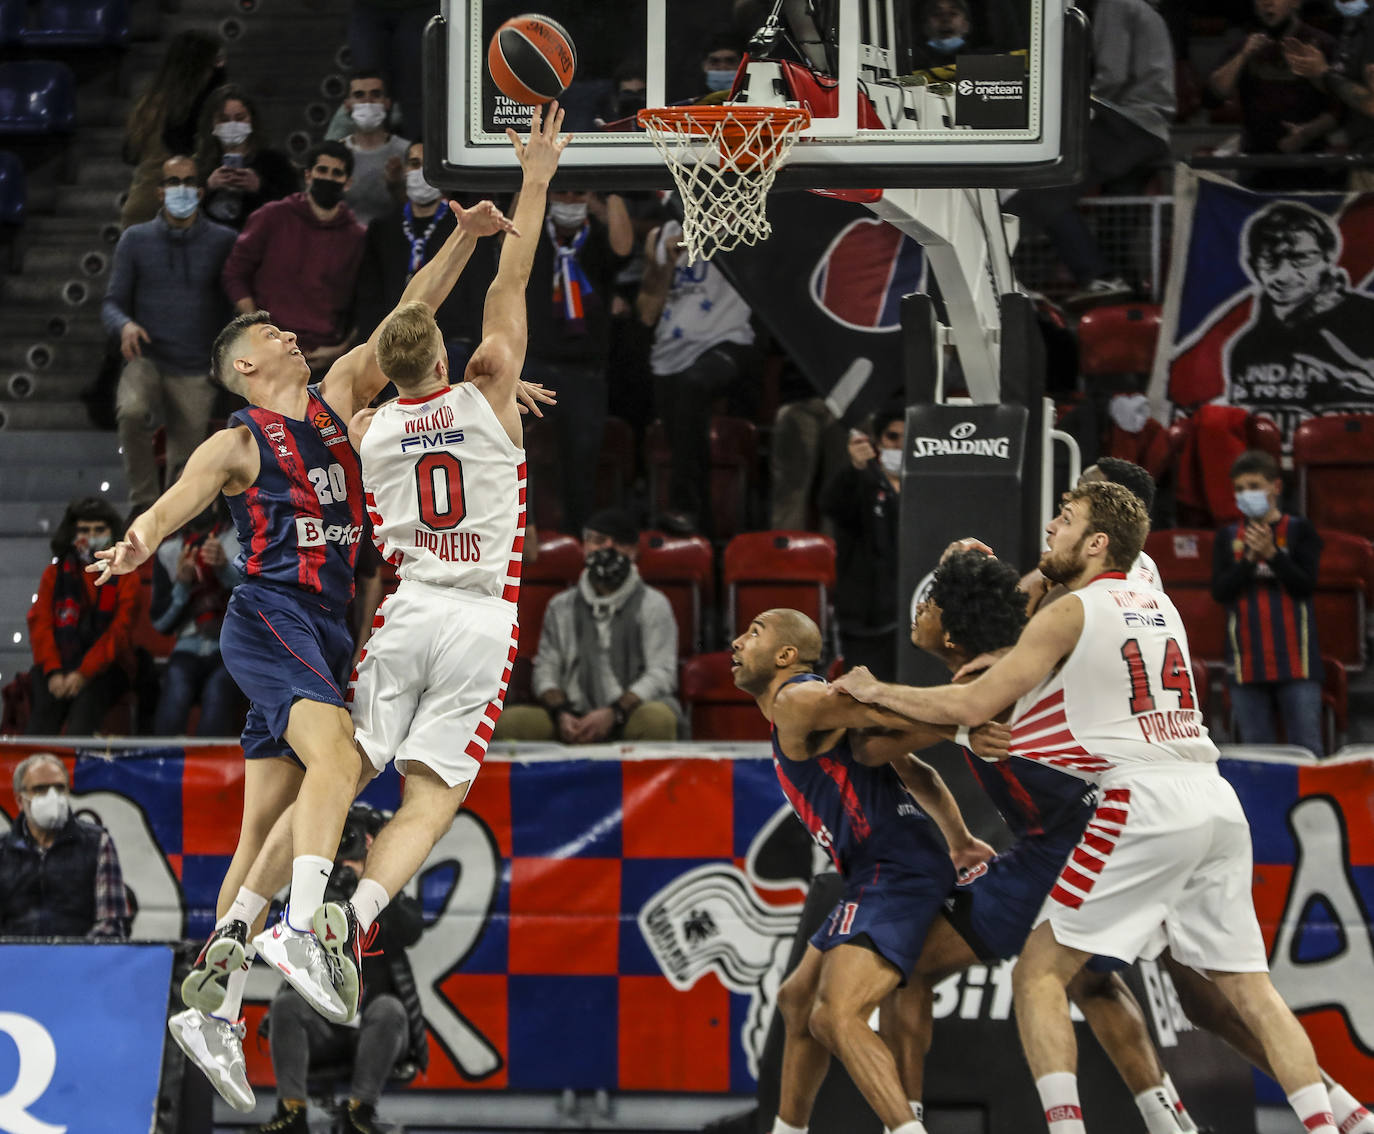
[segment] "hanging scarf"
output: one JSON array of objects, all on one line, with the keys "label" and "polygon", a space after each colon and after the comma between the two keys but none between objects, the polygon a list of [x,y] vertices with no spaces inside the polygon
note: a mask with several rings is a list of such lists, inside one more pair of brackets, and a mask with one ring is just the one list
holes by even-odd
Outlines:
[{"label": "hanging scarf", "polygon": [[53,633],[65,673],[76,670],[90,648],[113,622],[117,599],[116,588],[112,586],[97,588],[94,607],[87,584],[86,564],[72,551],[58,563],[53,591]]},{"label": "hanging scarf", "polygon": [[590,229],[586,221],[568,245],[559,244],[553,222],[550,218],[546,223],[546,231],[553,244],[558,258],[553,277],[553,300],[556,318],[562,316],[569,334],[585,334],[583,297],[593,295],[593,289],[581,266],[578,256],[586,242]]},{"label": "hanging scarf", "polygon": [[406,283],[425,264],[427,243],[434,228],[443,214],[445,202],[441,197],[437,206],[423,231],[417,233],[411,202],[407,200],[403,212],[403,231],[410,244],[410,256]]}]

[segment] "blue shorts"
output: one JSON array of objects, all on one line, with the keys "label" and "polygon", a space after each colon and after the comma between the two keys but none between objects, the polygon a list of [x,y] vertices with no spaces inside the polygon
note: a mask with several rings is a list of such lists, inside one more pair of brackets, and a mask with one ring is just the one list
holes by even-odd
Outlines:
[{"label": "blue shorts", "polygon": [[346,708],[343,692],[351,671],[354,641],[343,615],[272,587],[250,582],[240,585],[232,593],[220,636],[221,653],[230,675],[252,703],[241,738],[244,755],[250,759],[284,756],[299,762],[283,739],[292,706],[299,698]]},{"label": "blue shorts", "polygon": [[1051,889],[1081,836],[1081,827],[1076,826],[1024,839],[988,863],[988,869],[969,882],[955,886],[944,911],[947,919],[983,963],[999,961],[1019,954]]},{"label": "blue shorts", "polygon": [[810,943],[823,952],[843,944],[856,944],[870,948],[900,971],[904,983],[921,954],[930,925],[941,910],[954,881],[954,869],[947,855],[920,868],[884,861],[853,865],[846,871],[844,894],[820,929],[811,937]]}]

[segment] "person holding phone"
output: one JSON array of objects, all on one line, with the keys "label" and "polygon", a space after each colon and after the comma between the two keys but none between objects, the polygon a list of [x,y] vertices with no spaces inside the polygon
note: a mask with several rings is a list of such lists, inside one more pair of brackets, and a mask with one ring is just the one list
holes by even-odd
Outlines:
[{"label": "person holding phone", "polygon": [[298,189],[299,177],[289,158],[282,151],[266,146],[257,129],[258,115],[254,104],[241,87],[226,84],[213,91],[208,99],[197,136],[196,163],[206,186],[202,209],[214,221],[240,231],[251,214],[263,204],[286,197]]}]

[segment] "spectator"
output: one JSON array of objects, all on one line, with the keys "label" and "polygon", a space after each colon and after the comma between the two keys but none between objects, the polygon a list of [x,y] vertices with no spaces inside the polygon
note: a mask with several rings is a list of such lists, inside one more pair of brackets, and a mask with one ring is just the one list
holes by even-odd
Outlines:
[{"label": "spectator", "polygon": [[201,208],[211,220],[240,231],[250,215],[263,204],[285,197],[298,190],[300,176],[284,152],[267,146],[258,129],[259,116],[255,105],[239,87],[227,84],[213,92],[207,101],[197,142],[196,161],[206,189]]},{"label": "spectator", "polygon": [[1322,666],[1312,597],[1317,581],[1322,542],[1314,527],[1304,518],[1283,513],[1278,506],[1283,486],[1277,463],[1268,453],[1254,449],[1239,456],[1230,470],[1241,519],[1222,527],[1215,540],[1212,593],[1228,610],[1228,662],[1232,671],[1231,699],[1236,733],[1240,743],[1262,744],[1275,742],[1274,710],[1276,705],[1287,741],[1323,756],[1321,721]]},{"label": "spectator", "polygon": [[269,309],[278,323],[295,331],[298,343],[315,373],[322,373],[349,349],[352,340],[348,323],[366,233],[343,200],[353,168],[352,152],[340,142],[321,142],[308,153],[304,192],[262,206],[253,214],[228,257],[223,274],[224,290],[239,312]]},{"label": "spectator", "polygon": [[[367,338],[396,305],[411,276],[437,253],[456,224],[442,194],[425,180],[423,169],[423,142],[413,142],[406,151],[405,174],[406,202],[369,223],[358,281],[355,320],[359,342]],[[480,339],[486,290],[495,273],[495,242],[478,241],[452,292],[435,314],[445,339],[450,373],[460,374]]]},{"label": "spectator", "polygon": [[702,58],[701,67],[704,90],[696,92],[703,97],[730,91],[743,58],[743,53],[733,35],[721,34],[713,38],[708,44]]},{"label": "spectator", "polygon": [[849,466],[836,474],[826,485],[821,496],[821,510],[834,526],[837,556],[836,614],[842,655],[847,668],[864,665],[886,682],[896,678],[899,613],[897,599],[901,474],[905,435],[904,410],[892,407],[875,415],[871,434],[851,429],[848,447]]},{"label": "spectator", "polygon": [[[427,1037],[413,975],[404,951],[420,939],[425,924],[417,900],[401,892],[384,908],[362,946],[361,981],[363,990],[358,1014],[349,1025],[327,1021],[288,984],[281,984],[268,1013],[271,1061],[277,1086],[277,1110],[271,1121],[258,1128],[264,1134],[307,1134],[308,1078],[311,1065],[349,1063],[349,1094],[341,1128],[344,1134],[380,1134],[383,1128],[374,1118],[382,1087],[404,1061],[418,1068],[427,1062]],[[355,804],[346,821],[325,900],[341,903],[351,898],[363,873],[368,850],[385,820],[367,804]]]},{"label": "spectator", "polygon": [[633,248],[633,229],[623,200],[614,194],[604,198],[582,191],[550,191],[544,234],[524,234],[523,239],[540,239],[529,282],[527,378],[544,383],[559,392],[559,409],[552,419],[558,438],[564,531],[580,533],[592,509],[594,478],[607,410],[607,360],[610,343],[610,311],[617,268]]},{"label": "spectator", "polygon": [[165,424],[167,485],[174,481],[194,448],[204,439],[216,392],[207,375],[211,345],[230,312],[220,284],[221,274],[234,243],[234,231],[205,219],[200,208],[202,193],[195,165],[189,157],[175,156],[165,161],[159,195],[164,206],[156,218],[125,229],[116,247],[101,315],[107,333],[118,336],[124,364],[116,395],[116,417],[133,513],[149,508],[162,490],[153,449],[153,430],[159,419]]},{"label": "spectator", "polygon": [[632,59],[621,64],[617,69],[612,80],[614,87],[610,103],[604,110],[605,117],[596,117],[593,124],[598,129],[610,127],[616,130],[641,130],[636,115],[647,106],[647,87],[645,62],[641,59]]},{"label": "spectator", "polygon": [[[1337,0],[1336,6],[1341,16],[1334,56],[1330,59],[1315,45],[1294,39],[1283,41],[1284,58],[1294,73],[1312,82],[1342,104],[1342,126],[1350,151],[1374,156],[1374,15],[1366,0]],[[1356,193],[1374,189],[1374,168],[1351,169],[1348,188]]]},{"label": "spectator", "polygon": [[161,181],[163,162],[171,155],[195,152],[197,126],[208,93],[225,82],[224,46],[215,34],[189,29],[172,37],[157,74],[146,91],[135,102],[127,123],[123,153],[125,161],[136,167],[121,213],[121,224],[124,228],[152,219],[162,202],[157,191]]},{"label": "spectator", "polygon": [[379,68],[386,77],[400,107],[403,124],[409,138],[423,138],[423,100],[421,50],[422,33],[430,18],[439,12],[439,0],[352,0],[348,31],[348,44],[354,68]]},{"label": "spectator", "polygon": [[[1253,0],[1259,29],[1250,31],[1208,79],[1207,94],[1214,102],[1238,97],[1242,116],[1241,152],[1248,154],[1267,154],[1317,152],[1325,148],[1327,136],[1336,125],[1335,101],[1312,80],[1296,73],[1288,58],[1295,51],[1306,59],[1300,45],[1312,45],[1328,63],[1334,57],[1335,41],[1327,34],[1299,20],[1300,0]],[[1330,176],[1313,169],[1285,170],[1254,170],[1243,179],[1251,188],[1269,190],[1318,188],[1335,183]]]},{"label": "spectator", "polygon": [[132,913],[114,843],[105,828],[73,815],[65,765],[55,755],[39,752],[21,761],[14,770],[13,789],[21,814],[11,829],[0,839],[0,937],[84,937],[90,939],[124,939],[129,935]]},{"label": "spectator", "polygon": [[219,636],[230,594],[243,578],[235,562],[241,548],[222,496],[217,502],[160,545],[154,559],[152,618],[156,632],[176,635],[176,642],[168,661],[153,729],[157,736],[185,735],[191,709],[198,701],[202,708],[195,736],[220,737],[237,735],[241,728],[240,695],[220,656]]},{"label": "spectator", "polygon": [[366,225],[378,217],[389,214],[403,200],[405,187],[405,158],[410,144],[406,139],[390,133],[387,126],[391,103],[384,80],[379,71],[355,71],[349,82],[349,95],[346,104],[354,129],[342,140],[354,156],[351,180],[345,199],[360,223]]},{"label": "spectator", "polygon": [[784,366],[780,382],[784,398],[774,418],[770,459],[770,528],[785,531],[808,530],[815,526],[814,506],[820,490],[847,462],[846,429],[790,361]]},{"label": "spectator", "polygon": [[119,513],[104,499],[90,497],[70,503],[50,545],[54,558],[40,577],[36,599],[28,613],[29,633],[35,664],[30,673],[32,708],[27,730],[28,735],[57,735],[65,722],[69,736],[92,736],[109,710],[127,691],[133,666],[132,633],[141,584],[137,574],[120,575],[98,589],[86,567],[94,561],[95,552],[109,547],[125,533]]},{"label": "spectator", "polygon": [[755,362],[754,335],[748,306],[716,267],[708,262],[683,263],[682,225],[672,220],[650,232],[645,242],[645,273],[636,305],[642,324],[656,328],[649,362],[654,378],[656,404],[667,431],[671,453],[669,510],[660,517],[659,526],[677,534],[694,534],[699,524],[710,530],[710,512],[702,492],[710,477],[709,433],[713,398],[728,393],[740,409],[748,400],[745,382]]},{"label": "spectator", "polygon": [[973,29],[972,19],[967,0],[925,0],[920,9],[917,39],[913,49],[910,70],[922,70],[955,65],[958,55],[968,51]]},{"label": "spectator", "polygon": [[495,737],[510,740],[559,740],[568,745],[612,740],[677,740],[682,713],[677,700],[677,626],[666,595],[644,583],[636,568],[639,531],[625,512],[608,508],[589,519],[584,535],[586,565],[576,585],[554,597],[547,606],[531,682],[540,705],[508,706],[496,726]]},{"label": "spectator", "polygon": [[1072,185],[1018,191],[1006,200],[1006,210],[1030,221],[1047,234],[1081,289],[1065,301],[1065,306],[1078,309],[1120,299],[1132,290],[1122,277],[1110,275],[1110,266],[1076,206],[1090,186],[1148,173],[1169,157],[1170,124],[1175,110],[1174,63],[1168,29],[1160,15],[1144,0],[1083,0],[1091,19],[1094,67],[1091,91],[1095,101],[1087,132],[1084,176]]}]

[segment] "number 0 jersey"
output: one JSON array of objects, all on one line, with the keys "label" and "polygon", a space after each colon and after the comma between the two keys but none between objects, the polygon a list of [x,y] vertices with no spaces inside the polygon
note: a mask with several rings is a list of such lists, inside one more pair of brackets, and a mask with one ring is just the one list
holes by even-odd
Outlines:
[{"label": "number 0 jersey", "polygon": [[1012,717],[1011,755],[1049,764],[1096,783],[1115,769],[1172,763],[1214,763],[1219,755],[1206,730],[1197,707],[1186,634],[1180,617],[1165,592],[1143,588],[1120,572],[1108,572],[1061,601],[1080,600],[1084,619],[1080,640],[1056,672],[1015,704]]},{"label": "number 0 jersey", "polygon": [[398,399],[379,408],[362,440],[361,453],[367,507],[380,553],[396,568],[401,579],[454,587],[515,602],[518,596],[526,517],[526,461],[524,451],[513,444],[484,395],[474,385],[462,383],[421,399]]}]

